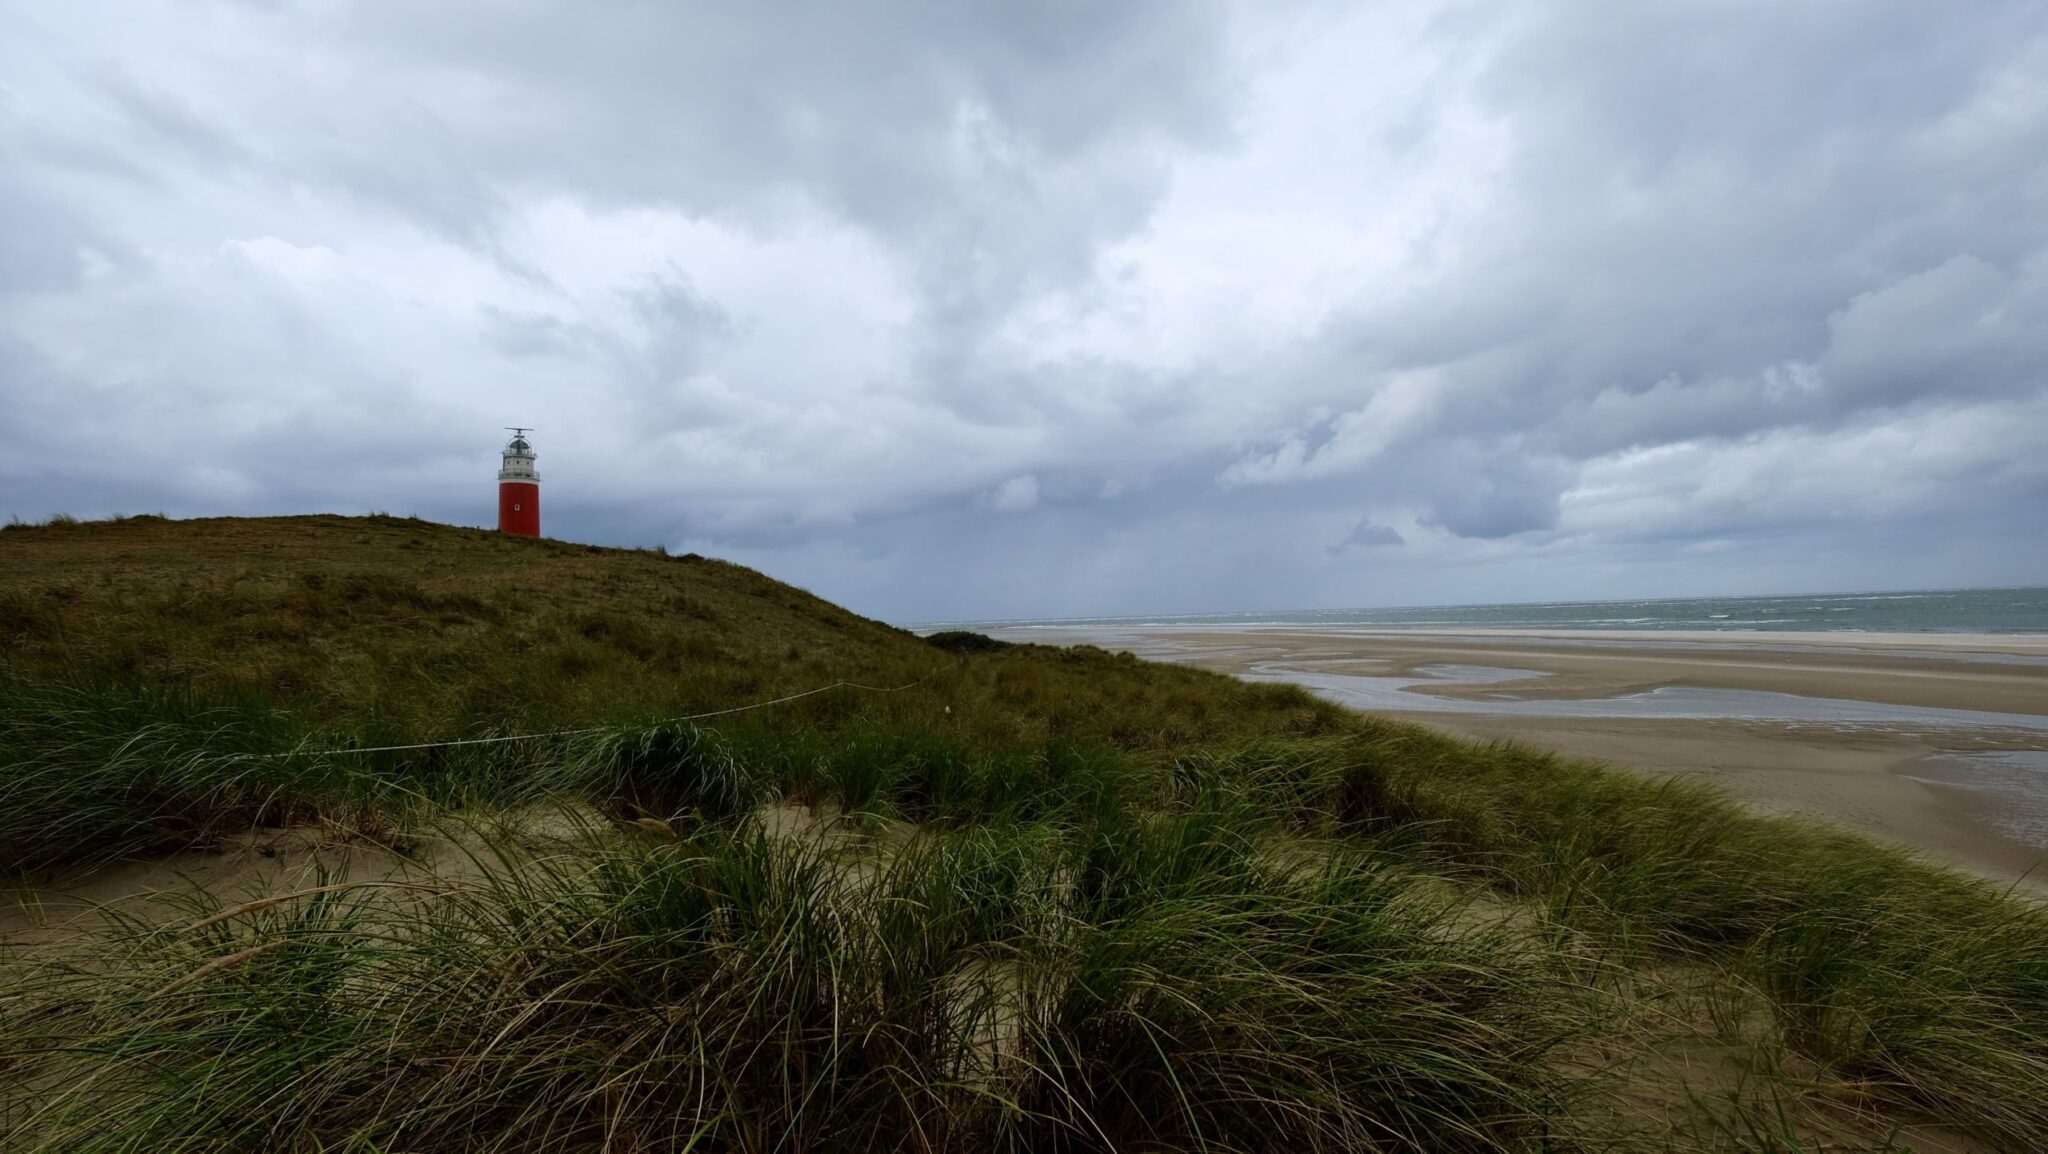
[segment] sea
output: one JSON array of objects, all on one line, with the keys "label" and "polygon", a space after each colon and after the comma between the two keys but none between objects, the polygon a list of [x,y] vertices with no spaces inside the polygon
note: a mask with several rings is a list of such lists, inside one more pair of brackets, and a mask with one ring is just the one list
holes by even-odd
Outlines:
[{"label": "sea", "polygon": [[921,628],[1137,627],[1144,626],[1307,626],[1400,629],[1464,628],[1703,631],[1707,630],[2013,634],[2048,633],[2048,586],[1933,590],[1456,605],[933,623]]}]

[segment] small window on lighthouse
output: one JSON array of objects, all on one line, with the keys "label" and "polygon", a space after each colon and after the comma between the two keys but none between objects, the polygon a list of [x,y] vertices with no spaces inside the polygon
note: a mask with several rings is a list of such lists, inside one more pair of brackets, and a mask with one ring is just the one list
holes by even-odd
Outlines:
[{"label": "small window on lighthouse", "polygon": [[522,506],[519,502],[514,504],[513,508],[515,512],[522,510]]}]

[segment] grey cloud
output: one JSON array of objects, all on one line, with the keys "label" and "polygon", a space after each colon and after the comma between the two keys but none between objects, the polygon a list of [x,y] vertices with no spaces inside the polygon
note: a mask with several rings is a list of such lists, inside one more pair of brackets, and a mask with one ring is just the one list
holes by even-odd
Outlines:
[{"label": "grey cloud", "polygon": [[[700,5],[640,6],[592,19],[572,7],[461,3],[339,13],[334,33],[407,83],[410,126],[388,109],[378,119],[400,144],[447,140],[397,160],[425,162],[430,177],[407,196],[436,219],[478,207],[475,195],[457,195],[472,171],[501,186],[562,190],[612,203],[673,203],[748,218],[772,211],[778,193],[816,198],[866,227],[916,240],[908,249],[933,265],[932,286],[969,299],[1022,284],[1033,266],[1076,267],[1100,238],[1134,224],[1159,183],[1148,149],[1173,141],[1217,142],[1227,135],[1229,107],[1221,11],[1213,4],[1147,3],[1107,6],[1069,3],[955,11],[918,5],[810,6],[783,14]],[[385,196],[389,175],[419,166],[355,149],[336,175]],[[354,119],[332,91],[315,94],[337,126]],[[361,125],[337,141],[361,140]]]},{"label": "grey cloud", "polygon": [[1399,546],[1405,544],[1405,538],[1394,528],[1373,522],[1370,518],[1363,518],[1357,523],[1336,548],[1355,546],[1368,547]]},{"label": "grey cloud", "polygon": [[1927,541],[1898,580],[1997,581],[2040,572],[2048,381],[2048,14],[2027,0],[1947,8],[1903,0],[1792,9],[1757,1],[1513,6],[1418,0],[1403,6],[1205,4],[578,8],[460,2],[393,7],[211,7],[108,24],[59,6],[0,53],[13,92],[1,112],[0,326],[0,470],[18,514],[379,508],[485,520],[493,433],[514,418],[539,424],[551,530],[588,539],[730,551],[872,613],[962,616],[1587,594],[1682,593],[1760,576],[1810,586],[1855,578],[1912,531]]},{"label": "grey cloud", "polygon": [[1453,472],[1443,480],[1429,512],[1420,520],[1423,524],[1441,528],[1459,537],[1489,540],[1552,528],[1557,524],[1567,471],[1556,463],[1520,454],[1489,454],[1471,445],[1453,447]]},{"label": "grey cloud", "polygon": [[49,193],[0,170],[0,233],[0,294],[30,291],[57,291],[77,288],[82,272],[81,248],[113,247],[101,233],[74,210],[54,200]]},{"label": "grey cloud", "polygon": [[563,357],[580,355],[602,349],[610,343],[605,335],[589,325],[568,321],[549,312],[509,309],[485,303],[479,310],[483,338],[491,348],[509,357]]},{"label": "grey cloud", "polygon": [[209,167],[236,167],[249,161],[247,149],[220,127],[217,120],[193,105],[181,94],[146,82],[120,66],[104,65],[92,70],[92,83],[120,115],[140,136],[184,154],[190,162]]},{"label": "grey cloud", "polygon": [[1949,397],[1979,393],[2002,394],[2048,383],[2048,252],[2042,252],[2014,277],[1973,255],[1963,255],[1857,297],[1829,318],[1830,344],[1820,366],[1831,387],[1842,391],[1845,402],[1884,403],[1930,395]]},{"label": "grey cloud", "polygon": [[693,289],[687,282],[667,279],[629,291],[627,295],[635,312],[649,331],[646,355],[646,369],[656,382],[671,382],[694,371],[700,362],[704,345],[732,332],[734,321],[718,304]]},{"label": "grey cloud", "polygon": [[[1963,403],[1967,398],[2022,395],[2041,387],[2037,334],[2048,330],[2048,305],[2026,280],[2044,251],[2040,141],[2048,127],[2048,94],[2017,77],[2043,56],[2044,22],[2033,5],[1994,5],[1964,23],[1917,4],[1868,8],[1857,21],[1810,9],[1781,22],[1745,5],[1598,5],[1542,9],[1528,26],[1504,33],[1476,91],[1513,134],[1504,175],[1515,194],[1469,225],[1461,259],[1433,269],[1390,308],[1375,304],[1331,328],[1316,376],[1370,380],[1395,370],[1435,372],[1428,413],[1356,460],[1455,439],[1478,481],[1446,476],[1434,522],[1463,535],[1490,537],[1544,527],[1575,463],[1641,445],[1744,437],[1771,428],[1840,428],[1871,406]],[[1512,472],[1530,452],[1561,456],[1563,471],[1542,484],[1492,483],[1483,457]],[[1307,385],[1305,404],[1343,404],[1339,391]],[[1328,447],[1305,455],[1304,466],[1333,463]],[[1281,466],[1295,449],[1282,442],[1266,449]]]}]

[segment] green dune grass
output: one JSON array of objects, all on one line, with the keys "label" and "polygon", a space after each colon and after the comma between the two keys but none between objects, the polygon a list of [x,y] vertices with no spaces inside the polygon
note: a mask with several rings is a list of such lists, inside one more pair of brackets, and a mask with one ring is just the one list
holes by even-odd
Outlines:
[{"label": "green dune grass", "polygon": [[[2048,1147],[2048,915],[2037,905],[1842,832],[1749,814],[1711,791],[1355,715],[1304,694],[1090,649],[1006,645],[958,633],[921,639],[717,560],[519,540],[391,517],[68,523],[0,531],[0,865],[22,883],[210,845],[256,826],[312,825],[390,844],[544,809],[570,813],[580,832],[541,843],[478,833],[463,877],[416,888],[324,886],[242,910],[200,891],[169,921],[117,917],[77,951],[22,947],[0,969],[0,1145],[23,1150],[503,1150],[660,1149],[1757,1150]],[[1715,1046],[1725,1068],[1697,1083],[1658,1054],[1682,1040]],[[505,737],[519,740],[363,753],[373,747]]]}]

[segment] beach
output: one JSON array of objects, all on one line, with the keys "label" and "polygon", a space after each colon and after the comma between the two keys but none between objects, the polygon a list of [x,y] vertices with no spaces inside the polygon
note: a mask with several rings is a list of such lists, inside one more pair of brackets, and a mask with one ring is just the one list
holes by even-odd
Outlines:
[{"label": "beach", "polygon": [[1758,810],[1835,823],[1988,877],[2048,893],[2048,659],[2048,635],[2024,634],[1459,629],[1423,631],[1326,628],[1085,625],[992,629],[1004,640],[1103,646],[1151,659],[1187,663],[1255,680],[1296,682],[1341,703],[1483,740],[1511,740],[1643,771],[1707,779]]}]

